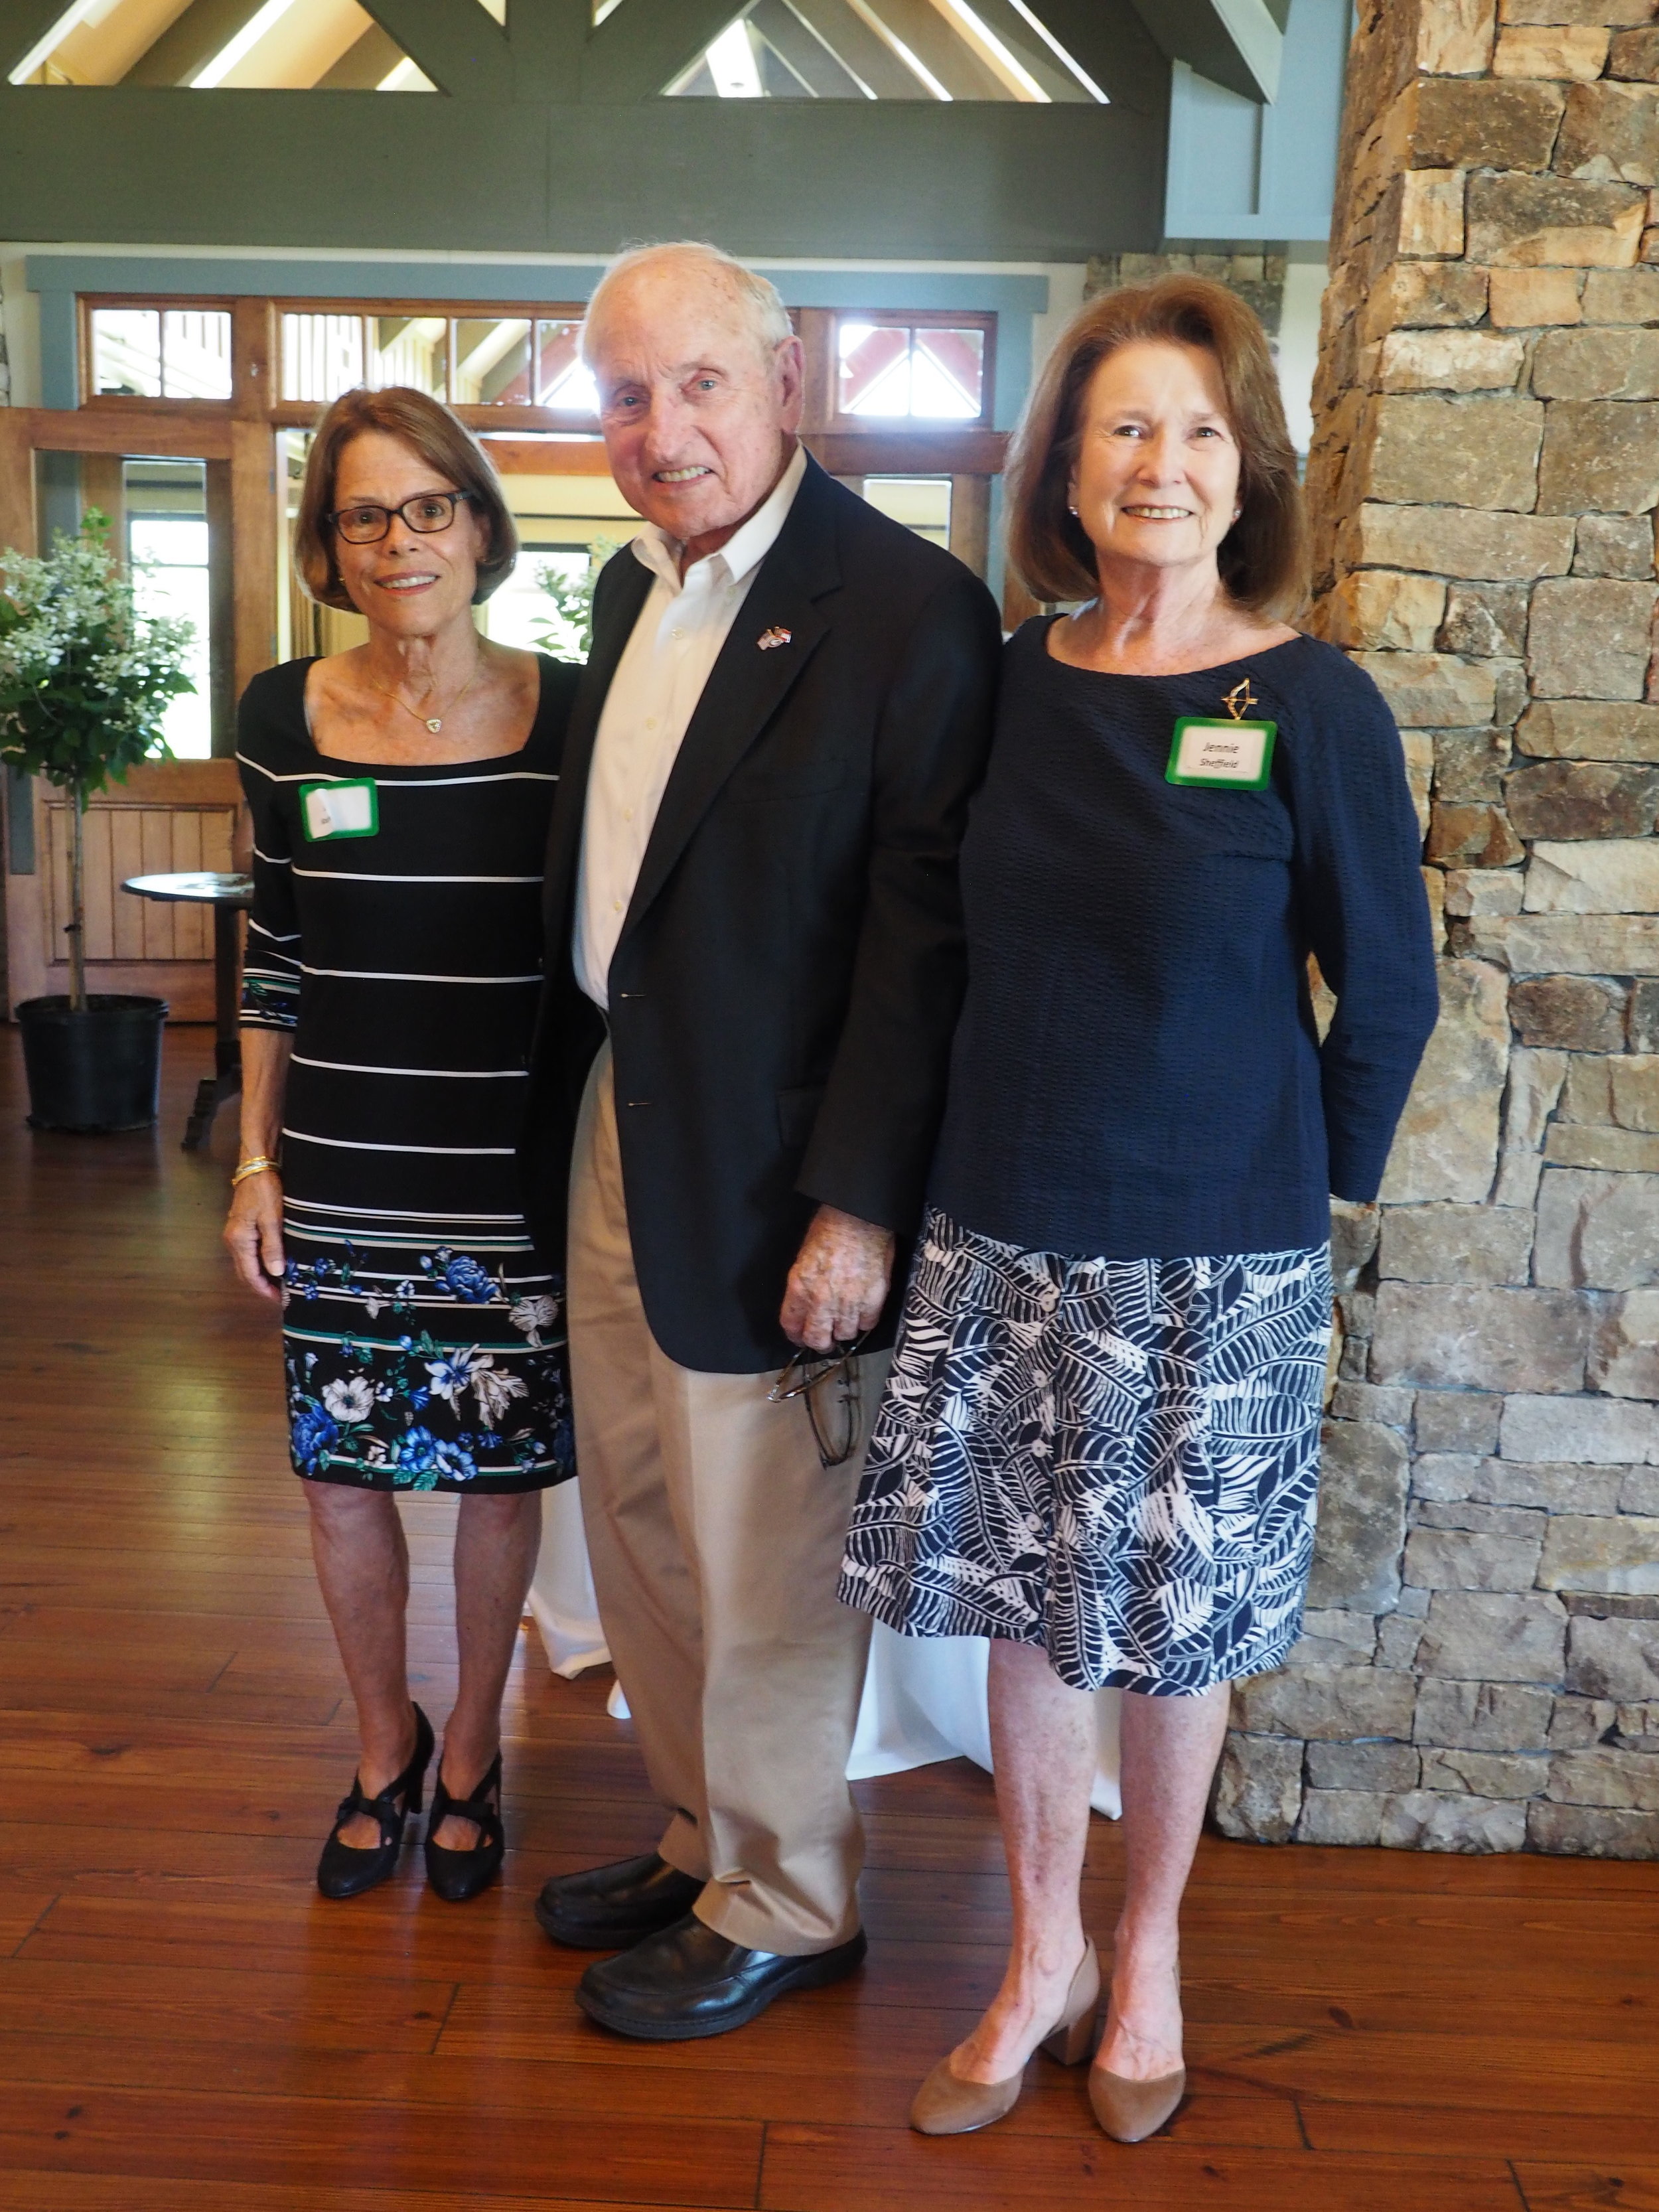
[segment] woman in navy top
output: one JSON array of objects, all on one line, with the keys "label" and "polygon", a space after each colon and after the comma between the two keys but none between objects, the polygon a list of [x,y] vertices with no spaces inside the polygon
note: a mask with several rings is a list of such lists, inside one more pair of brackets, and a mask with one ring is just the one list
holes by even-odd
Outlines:
[{"label": "woman in navy top", "polygon": [[[848,1547],[842,1597],[908,1636],[986,1635],[998,1790],[1014,1893],[1014,1942],[1005,1981],[985,2019],[922,2085],[912,2124],[929,2134],[980,2127],[1010,2110],[1035,2046],[1075,2063],[1091,2051],[1100,1976],[1078,1911],[1096,1732],[1087,1692],[1120,1687],[1127,1882],[1091,2101],[1107,2133],[1133,2142],[1162,2126],[1183,2094],[1177,1916],[1237,1679],[1279,1665],[1296,1638],[1312,1553],[1321,1418],[1331,1314],[1328,1197],[1372,1201],[1437,1001],[1418,836],[1397,732],[1376,687],[1338,652],[1275,619],[1302,599],[1306,555],[1295,461],[1261,326],[1234,295],[1201,280],[1174,278],[1091,302],[1062,339],[1033,397],[1011,473],[1011,553],[1035,594],[1080,610],[1028,623],[1008,644],[995,749],[962,854],[970,972],[926,1226]],[[1322,1043],[1309,992],[1310,952],[1338,1006]]]}]

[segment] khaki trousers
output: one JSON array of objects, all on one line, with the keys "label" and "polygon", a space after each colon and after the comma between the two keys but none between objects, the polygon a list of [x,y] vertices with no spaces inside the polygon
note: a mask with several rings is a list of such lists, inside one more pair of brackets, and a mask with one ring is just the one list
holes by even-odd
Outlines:
[{"label": "khaki trousers", "polygon": [[[653,1341],[637,1291],[623,1190],[609,1047],[588,1080],[573,1159],[568,1286],[570,1354],[581,1503],[600,1614],[654,1791],[672,1814],[659,1849],[667,1863],[706,1884],[696,1913],[730,1942],[798,1956],[836,1947],[856,1933],[863,1832],[844,1775],[862,1689],[870,1621],[836,1601],[842,1551],[861,1471],[864,1443],[842,1467],[823,1467],[804,1401],[767,1402],[775,1376],[704,1373],[676,1365]],[[860,1362],[866,1437],[890,1358],[885,1352]]]}]

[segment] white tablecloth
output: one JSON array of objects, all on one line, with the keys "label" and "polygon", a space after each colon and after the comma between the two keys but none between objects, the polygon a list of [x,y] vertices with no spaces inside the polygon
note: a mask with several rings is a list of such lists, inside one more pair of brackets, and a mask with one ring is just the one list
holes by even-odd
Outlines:
[{"label": "white tablecloth", "polygon": [[[964,1754],[988,1771],[992,1767],[986,1692],[988,1645],[983,1638],[908,1639],[876,1623],[860,1711],[848,1771],[851,1780],[891,1773]],[[609,1659],[589,1571],[576,1484],[570,1481],[544,1493],[543,1546],[528,1601],[552,1671],[568,1679]],[[1118,1783],[1118,1692],[1103,1690],[1095,1699],[1099,1752],[1091,1802],[1097,1810],[1115,1819],[1121,1810]],[[628,1708],[619,1683],[611,1692],[609,1711],[625,1718]]]}]

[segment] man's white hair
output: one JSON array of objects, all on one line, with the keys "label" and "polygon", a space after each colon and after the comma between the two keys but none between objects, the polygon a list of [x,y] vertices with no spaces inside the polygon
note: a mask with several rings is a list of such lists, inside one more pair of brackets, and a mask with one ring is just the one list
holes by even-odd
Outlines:
[{"label": "man's white hair", "polygon": [[581,346],[583,360],[592,364],[592,334],[602,313],[606,295],[614,285],[643,270],[659,265],[698,270],[711,278],[749,323],[762,352],[769,358],[779,343],[793,335],[793,325],[779,293],[771,282],[716,246],[700,240],[678,240],[629,247],[610,264],[591,297],[582,328]]}]

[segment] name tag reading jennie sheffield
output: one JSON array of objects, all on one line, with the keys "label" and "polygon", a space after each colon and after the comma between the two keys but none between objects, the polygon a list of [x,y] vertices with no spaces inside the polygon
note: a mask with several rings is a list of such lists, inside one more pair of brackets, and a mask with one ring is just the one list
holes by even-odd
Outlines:
[{"label": "name tag reading jennie sheffield", "polygon": [[1186,717],[1176,721],[1165,778],[1171,784],[1255,791],[1267,787],[1276,729],[1275,722]]}]

